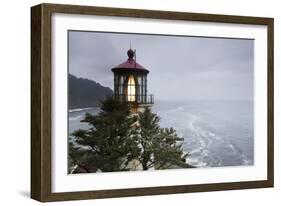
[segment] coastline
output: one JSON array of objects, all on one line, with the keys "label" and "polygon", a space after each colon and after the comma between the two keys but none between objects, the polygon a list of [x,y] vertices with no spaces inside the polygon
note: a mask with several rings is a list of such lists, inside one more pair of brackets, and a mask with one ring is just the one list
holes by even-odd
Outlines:
[{"label": "coastline", "polygon": [[100,107],[98,106],[90,106],[92,107],[78,108],[68,109],[69,114],[70,113],[74,112],[78,112],[91,109]]}]

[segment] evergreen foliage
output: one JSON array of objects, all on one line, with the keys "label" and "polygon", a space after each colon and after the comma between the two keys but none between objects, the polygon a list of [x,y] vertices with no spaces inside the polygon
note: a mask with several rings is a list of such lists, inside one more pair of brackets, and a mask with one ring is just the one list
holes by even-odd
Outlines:
[{"label": "evergreen foliage", "polygon": [[[98,115],[94,116],[88,113],[87,113],[82,121],[89,124],[90,128],[89,130],[78,130],[73,133],[74,139],[76,146],[70,145],[70,156],[76,164],[82,165],[92,172],[99,170],[104,172],[129,170],[126,167],[129,161],[138,156],[140,149],[137,144],[136,137],[136,127],[133,125],[136,121],[136,117],[130,115],[130,113],[128,105],[124,103],[120,103],[112,99],[108,99],[102,102],[101,110]],[[80,156],[82,152],[84,155]]]},{"label": "evergreen foliage", "polygon": [[165,169],[175,167],[188,167],[185,161],[187,155],[182,152],[182,143],[183,139],[178,137],[174,128],[160,128],[159,123],[159,117],[147,108],[143,113],[135,114],[131,114],[129,107],[126,103],[121,103],[112,99],[105,99],[101,105],[101,111],[96,116],[87,113],[82,121],[89,125],[89,130],[84,130],[80,129],[72,133],[73,141],[69,143],[69,165],[72,166],[76,165],[82,168],[82,172],[105,172],[135,170],[130,165],[130,161],[136,161],[141,165],[143,170],[147,170],[151,168],[158,169]]},{"label": "evergreen foliage", "polygon": [[144,170],[146,170],[153,167],[155,169],[167,169],[173,167],[189,167],[185,162],[187,155],[182,150],[182,146],[183,138],[179,138],[176,132],[173,128],[160,128],[159,125],[160,118],[155,114],[147,107],[144,112],[139,114],[140,139],[139,140],[141,145],[142,151],[139,159],[141,163]]}]

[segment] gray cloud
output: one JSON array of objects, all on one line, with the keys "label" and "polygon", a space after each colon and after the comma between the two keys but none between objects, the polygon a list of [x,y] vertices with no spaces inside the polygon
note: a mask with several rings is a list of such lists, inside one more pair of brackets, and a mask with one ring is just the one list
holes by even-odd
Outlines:
[{"label": "gray cloud", "polygon": [[178,100],[195,99],[211,99],[253,100],[254,50],[253,50],[254,40],[217,38],[189,37],[130,34],[90,32],[69,31],[69,72],[77,76],[94,80],[106,86],[113,88],[113,75],[111,68],[123,62],[128,58],[126,53],[129,48],[131,42],[132,48],[137,50],[137,62],[146,67],[150,72],[148,75],[148,92],[154,94],[156,99],[174,99]]}]

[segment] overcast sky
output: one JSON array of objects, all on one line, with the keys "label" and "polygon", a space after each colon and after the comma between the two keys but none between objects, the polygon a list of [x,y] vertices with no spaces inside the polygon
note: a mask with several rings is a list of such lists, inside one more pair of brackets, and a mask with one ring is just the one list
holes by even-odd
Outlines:
[{"label": "overcast sky", "polygon": [[253,100],[254,54],[254,40],[213,38],[146,35],[89,32],[69,31],[69,72],[76,76],[91,79],[113,89],[113,75],[111,68],[127,60],[127,51],[130,47],[130,42],[133,49],[137,49],[137,61],[151,72],[148,75],[148,94],[155,94],[155,100],[171,99],[180,100],[194,99],[203,100]]}]

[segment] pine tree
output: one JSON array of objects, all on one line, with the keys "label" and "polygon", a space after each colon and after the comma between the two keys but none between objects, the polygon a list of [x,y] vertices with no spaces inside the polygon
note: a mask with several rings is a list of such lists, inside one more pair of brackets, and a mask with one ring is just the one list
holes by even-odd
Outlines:
[{"label": "pine tree", "polygon": [[183,138],[179,138],[176,132],[173,128],[160,128],[159,124],[160,118],[156,114],[152,113],[151,109],[146,108],[144,112],[139,114],[139,122],[140,138],[139,140],[142,150],[139,160],[141,163],[144,170],[148,170],[149,168],[160,169],[165,169],[175,167],[181,167],[179,168],[188,167],[192,167],[184,162],[187,156],[188,155],[183,152],[182,147]]},{"label": "pine tree", "polygon": [[121,103],[112,99],[107,99],[101,103],[101,111],[96,116],[87,113],[82,121],[89,125],[89,129],[85,130],[80,129],[72,133],[73,141],[69,141],[69,165],[79,167],[79,172],[105,172],[135,170],[131,167],[131,162],[135,162],[136,164],[140,164],[143,170],[147,170],[151,168],[158,169],[180,168],[193,167],[185,163],[187,155],[183,152],[182,147],[183,138],[178,137],[176,131],[172,128],[161,128],[159,125],[160,118],[147,107],[144,112],[137,114],[131,114],[129,107],[126,103]]},{"label": "pine tree", "polygon": [[86,171],[94,172],[99,171],[105,172],[118,171],[123,171],[128,170],[127,166],[129,162],[139,156],[140,150],[137,143],[137,130],[135,124],[137,120],[136,116],[130,114],[129,108],[127,104],[118,102],[112,99],[107,99],[101,103],[101,110],[98,115],[94,116],[88,113],[86,114],[84,120],[81,121],[87,123],[91,127],[87,130],[78,130],[72,133],[76,145],[69,145],[69,155],[72,160],[72,164],[78,165],[88,169]]}]

